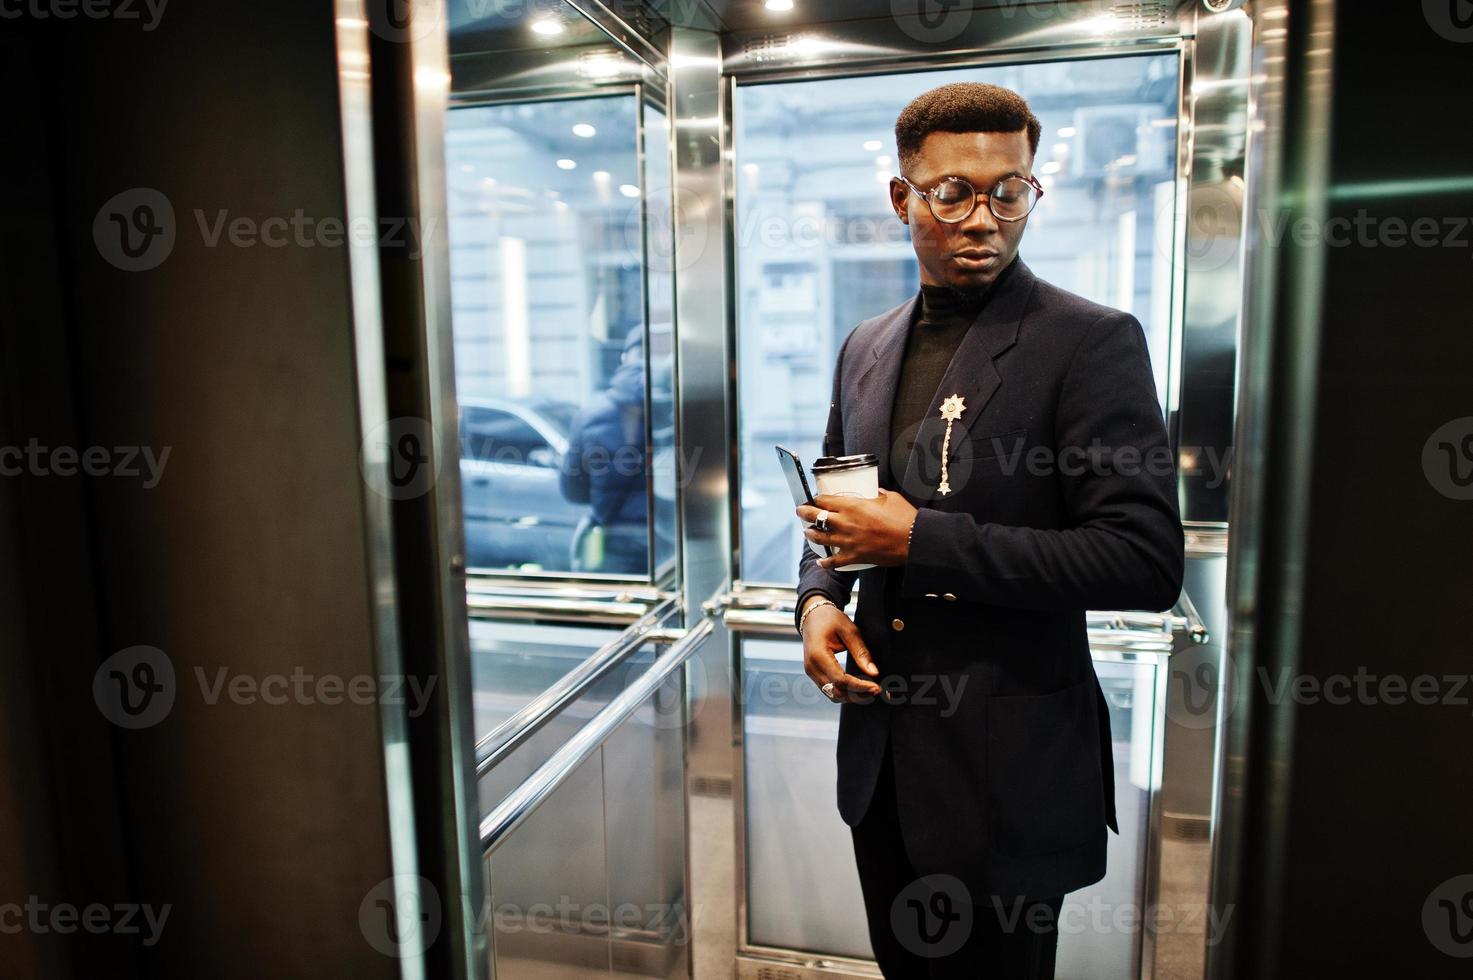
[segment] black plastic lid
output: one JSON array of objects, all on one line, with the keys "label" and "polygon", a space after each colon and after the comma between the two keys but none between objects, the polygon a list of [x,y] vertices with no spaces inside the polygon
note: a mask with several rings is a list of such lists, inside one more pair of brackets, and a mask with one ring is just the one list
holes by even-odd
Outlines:
[{"label": "black plastic lid", "polygon": [[829,472],[873,466],[878,466],[878,457],[874,454],[859,454],[842,456],[824,456],[815,460],[811,468],[814,473]]}]

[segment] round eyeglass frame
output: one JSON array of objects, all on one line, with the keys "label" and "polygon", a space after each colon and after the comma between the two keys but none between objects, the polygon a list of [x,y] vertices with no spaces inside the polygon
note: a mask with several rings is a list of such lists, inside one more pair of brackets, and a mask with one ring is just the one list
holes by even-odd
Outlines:
[{"label": "round eyeglass frame", "polygon": [[[1024,220],[1030,214],[1044,194],[1044,189],[1035,177],[1013,174],[999,180],[986,195],[980,195],[972,183],[960,177],[946,177],[929,191],[923,191],[908,179],[902,176],[896,177],[901,181],[913,192],[925,200],[934,218],[940,222],[950,224],[959,224],[967,220],[976,209],[979,197],[985,197],[988,209],[998,221],[1013,222]],[[1029,208],[1021,215],[1012,218],[998,214],[993,205],[994,194],[999,186],[1006,181],[1015,179],[1023,181],[1033,188],[1035,193]],[[945,218],[937,214],[934,199],[935,189],[943,184],[952,181],[958,182],[965,185],[972,192],[971,205],[964,215],[954,218]]]}]

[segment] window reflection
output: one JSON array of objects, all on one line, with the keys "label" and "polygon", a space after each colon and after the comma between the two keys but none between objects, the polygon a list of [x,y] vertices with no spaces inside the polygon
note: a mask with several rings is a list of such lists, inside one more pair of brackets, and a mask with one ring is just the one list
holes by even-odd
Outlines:
[{"label": "window reflection", "polygon": [[741,576],[749,582],[785,583],[795,579],[800,538],[794,531],[786,487],[773,459],[771,445],[783,443],[809,462],[819,454],[838,346],[858,323],[899,305],[920,285],[908,232],[889,209],[886,187],[898,171],[892,129],[906,102],[930,88],[958,80],[983,81],[1012,88],[1027,98],[1044,129],[1033,170],[1047,191],[1030,218],[1020,255],[1040,277],[1086,297],[1133,313],[1145,327],[1162,404],[1166,395],[1173,278],[1177,57],[1156,55],[741,86],[737,90],[734,144],[737,152],[735,180],[741,485]]},{"label": "window reflection", "polygon": [[645,576],[649,574],[649,470],[638,103],[632,94],[453,109],[446,125],[453,323],[461,420],[466,545],[470,567]]}]

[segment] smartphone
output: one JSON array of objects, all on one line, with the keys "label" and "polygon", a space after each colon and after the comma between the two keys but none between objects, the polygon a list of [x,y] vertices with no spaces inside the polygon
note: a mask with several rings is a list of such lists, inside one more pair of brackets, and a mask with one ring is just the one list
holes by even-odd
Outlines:
[{"label": "smartphone", "polygon": [[[804,504],[816,506],[809,486],[804,468],[796,454],[781,446],[776,446],[777,455],[791,492],[795,507]],[[832,555],[832,550],[826,546],[821,546],[826,557]]]}]

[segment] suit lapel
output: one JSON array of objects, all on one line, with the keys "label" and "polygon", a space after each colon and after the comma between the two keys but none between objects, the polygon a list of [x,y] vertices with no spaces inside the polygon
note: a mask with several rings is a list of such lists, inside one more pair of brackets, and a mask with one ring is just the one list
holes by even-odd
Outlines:
[{"label": "suit lapel", "polygon": [[848,454],[873,453],[881,459],[881,474],[888,472],[889,424],[907,336],[919,299],[919,292],[909,302],[893,311],[889,319],[882,327],[872,347],[869,362],[859,373],[855,390],[860,400],[853,417],[854,437],[852,446],[847,439],[845,449]]},{"label": "suit lapel", "polygon": [[[954,460],[960,444],[1003,382],[995,359],[1016,342],[1019,324],[1033,288],[1034,277],[1020,258],[1016,260],[963,338],[942,379],[918,431],[901,486],[903,491],[918,507],[942,498],[938,493],[940,457],[947,422],[941,417],[941,403],[950,396],[960,396],[965,404],[961,416],[952,423],[947,462]],[[885,405],[887,421],[896,385],[892,380]],[[896,355],[897,379],[901,354]]]}]

